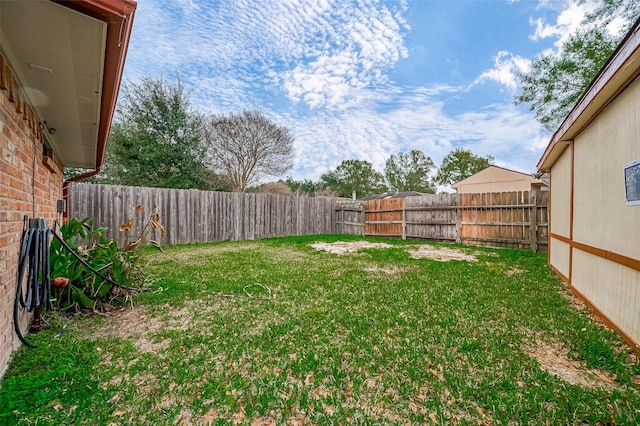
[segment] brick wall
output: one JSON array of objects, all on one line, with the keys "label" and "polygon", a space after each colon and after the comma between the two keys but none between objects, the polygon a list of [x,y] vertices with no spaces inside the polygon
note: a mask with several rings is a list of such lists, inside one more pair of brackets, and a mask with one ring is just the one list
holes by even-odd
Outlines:
[{"label": "brick wall", "polygon": [[[14,332],[13,319],[13,308],[16,285],[18,254],[23,225],[23,216],[47,218],[50,226],[56,217],[56,200],[61,199],[63,179],[61,163],[54,157],[43,163],[43,141],[37,118],[27,101],[19,85],[4,58],[0,55],[0,379],[4,372],[11,354],[20,344]],[[27,315],[22,315],[20,328],[26,332],[30,319]]]}]

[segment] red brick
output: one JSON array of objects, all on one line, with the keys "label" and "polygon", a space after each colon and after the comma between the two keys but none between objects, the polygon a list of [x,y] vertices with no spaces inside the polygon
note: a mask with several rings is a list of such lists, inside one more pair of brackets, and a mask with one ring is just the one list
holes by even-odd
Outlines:
[{"label": "red brick", "polygon": [[[29,127],[15,108],[15,104],[8,101],[6,92],[0,89],[0,377],[6,368],[6,364],[12,350],[20,345],[13,332],[12,315],[19,244],[23,226],[23,215],[31,217],[35,206],[36,215],[50,219],[56,218],[55,200],[62,198],[62,169],[59,159],[55,159],[55,173],[50,171],[41,161],[42,145],[36,133]],[[20,321],[22,329],[26,329],[31,315],[22,313]],[[35,155],[35,183],[33,180],[33,169]],[[36,206],[32,205],[35,197]]]}]

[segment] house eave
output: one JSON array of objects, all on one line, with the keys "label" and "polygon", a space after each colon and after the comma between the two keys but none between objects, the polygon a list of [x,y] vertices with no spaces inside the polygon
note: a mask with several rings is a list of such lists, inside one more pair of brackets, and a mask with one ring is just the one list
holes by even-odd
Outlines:
[{"label": "house eave", "polygon": [[552,137],[537,165],[537,170],[547,172],[574,138],[583,130],[630,84],[640,75],[640,20],[638,20],[614,53],[606,63]]},{"label": "house eave", "polygon": [[64,166],[99,169],[102,164],[111,122],[114,113],[130,36],[136,3],[130,0],[32,0],[17,2],[0,2],[0,46],[16,79],[22,97],[26,99],[45,138]]}]

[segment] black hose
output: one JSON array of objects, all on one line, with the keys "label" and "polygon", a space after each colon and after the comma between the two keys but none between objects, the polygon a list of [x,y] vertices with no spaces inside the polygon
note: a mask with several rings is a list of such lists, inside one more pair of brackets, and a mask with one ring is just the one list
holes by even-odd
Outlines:
[{"label": "black hose", "polygon": [[[13,317],[15,331],[20,341],[29,347],[36,347],[27,341],[20,330],[19,321],[19,312],[20,306],[28,312],[41,308],[44,302],[45,309],[49,303],[50,290],[49,249],[51,232],[48,228],[46,221],[42,218],[28,220],[25,215],[19,255],[17,278]],[[24,283],[26,271],[26,284]],[[25,286],[25,294],[22,293]]]},{"label": "black hose", "polygon": [[[50,307],[51,282],[50,275],[50,243],[52,235],[57,238],[63,247],[67,250],[88,269],[102,279],[116,286],[129,290],[138,290],[134,288],[123,286],[98,271],[88,263],[55,232],[57,224],[55,221],[53,231],[49,229],[44,218],[29,219],[25,215],[19,255],[16,290],[13,315],[15,331],[20,341],[28,347],[35,348],[36,346],[28,342],[20,330],[19,321],[19,313],[20,307],[30,312],[44,304],[45,308]],[[26,273],[26,294],[23,294],[25,271]]]}]

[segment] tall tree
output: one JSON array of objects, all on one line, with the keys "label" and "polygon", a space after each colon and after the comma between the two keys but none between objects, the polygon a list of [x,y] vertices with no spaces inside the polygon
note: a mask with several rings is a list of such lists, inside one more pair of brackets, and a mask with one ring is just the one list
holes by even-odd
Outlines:
[{"label": "tall tree", "polygon": [[[562,44],[555,54],[542,54],[533,60],[529,71],[517,73],[521,83],[522,93],[515,97],[515,104],[527,103],[535,114],[537,120],[549,131],[555,131],[565,118],[598,72],[613,52],[623,36],[640,15],[640,8],[637,4],[637,0],[600,0],[594,11],[586,16],[579,29]],[[613,34],[608,30],[609,24],[614,21],[620,24],[622,29]],[[578,0],[583,4],[585,0]]]},{"label": "tall tree", "polygon": [[494,161],[492,156],[483,157],[473,154],[470,150],[466,150],[462,148],[456,148],[444,157],[435,179],[436,182],[442,185],[449,185],[460,181],[488,167]]},{"label": "tall tree", "polygon": [[384,182],[384,178],[382,174],[374,170],[372,164],[363,160],[344,160],[338,165],[334,171],[327,172],[320,177],[323,185],[338,192],[341,197],[362,197],[382,192],[386,189]]},{"label": "tall tree", "polygon": [[286,127],[277,125],[258,111],[244,111],[240,114],[219,115],[211,117],[206,124],[205,133],[205,139],[208,146],[208,157],[214,170],[227,178],[232,187],[233,191],[242,192],[251,184],[266,176],[280,176],[293,166],[293,138]]},{"label": "tall tree", "polygon": [[431,180],[430,175],[435,166],[434,162],[420,150],[412,150],[407,153],[401,152],[397,154],[392,154],[386,162],[385,169],[385,176],[390,187],[399,191],[414,191],[434,194],[436,189]]},{"label": "tall tree", "polygon": [[129,82],[124,85],[118,110],[109,137],[103,174],[100,180],[105,182],[125,185],[176,188],[193,188],[204,189],[208,187],[208,172],[202,160],[204,151],[201,136],[202,117],[190,109],[190,100],[178,76],[173,82],[145,75],[137,82]]}]

